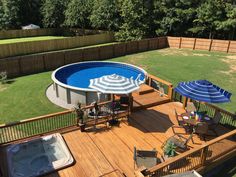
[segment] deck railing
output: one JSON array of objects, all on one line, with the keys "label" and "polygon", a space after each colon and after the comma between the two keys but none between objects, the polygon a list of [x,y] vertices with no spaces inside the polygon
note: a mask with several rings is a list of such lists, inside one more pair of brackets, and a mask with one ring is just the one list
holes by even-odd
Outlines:
[{"label": "deck railing", "polygon": [[147,85],[151,86],[152,87],[157,91],[160,92],[164,92],[163,94],[170,98],[171,101],[172,99],[173,85],[169,82],[159,78],[150,74],[148,74]]},{"label": "deck railing", "polygon": [[235,136],[236,134],[236,130],[234,130],[230,132],[216,138],[200,146],[185,152],[164,162],[146,170],[145,171],[145,176],[157,176],[157,177],[175,173],[180,173],[192,170],[194,169],[197,170],[214,162],[218,160],[221,160],[227,156],[230,156],[231,154],[235,155],[236,151],[236,140]]},{"label": "deck railing", "polygon": [[[57,131],[58,132],[66,130],[68,128],[78,128],[78,118],[76,114],[73,110],[69,110],[61,112],[47,115],[34,118],[11,123],[5,124],[0,125],[0,144],[3,144],[19,140],[49,133]],[[111,101],[106,101],[108,102],[99,103],[98,106],[102,109],[107,109],[106,106],[107,105],[111,103]],[[89,109],[90,109],[94,106],[87,106],[82,108],[85,112],[85,117],[88,113]],[[87,117],[85,121],[88,125],[89,126],[94,125],[89,122],[92,122],[91,118]],[[120,114],[116,114],[116,118],[118,118],[124,115],[124,113]]]}]

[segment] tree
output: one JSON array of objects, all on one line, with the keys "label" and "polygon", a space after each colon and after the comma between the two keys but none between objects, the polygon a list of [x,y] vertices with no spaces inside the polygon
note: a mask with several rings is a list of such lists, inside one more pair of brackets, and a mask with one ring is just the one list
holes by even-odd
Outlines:
[{"label": "tree", "polygon": [[44,0],[41,10],[41,13],[43,17],[42,22],[43,22],[43,26],[48,28],[49,27],[57,28],[59,27],[63,24],[65,17],[64,15],[65,5],[67,1],[63,0]]},{"label": "tree", "polygon": [[154,17],[155,15],[154,23],[155,23],[157,27],[156,29],[156,33],[158,36],[163,35],[172,35],[183,36],[188,34],[188,30],[193,27],[193,20],[195,19],[196,13],[196,7],[198,7],[201,1],[195,0],[156,0],[154,2]]},{"label": "tree", "polygon": [[0,2],[0,29],[1,31],[4,27],[4,22],[5,24],[4,20],[3,15],[4,17],[4,13],[3,4],[1,0]]},{"label": "tree", "polygon": [[65,23],[64,21],[65,26],[72,27],[80,27],[84,29],[87,27],[90,27],[90,22],[89,18],[92,10],[92,0],[71,0],[68,5],[65,12]]},{"label": "tree", "polygon": [[122,4],[121,5],[121,15],[123,22],[121,26],[119,31],[115,34],[116,38],[120,41],[139,40],[148,35],[149,22],[147,14],[148,14],[148,8],[145,6],[148,4],[143,1],[137,0],[123,0]]},{"label": "tree", "polygon": [[116,0],[95,0],[94,3],[92,12],[90,18],[91,23],[93,27],[101,29],[113,30],[117,30],[119,28],[120,24],[120,18],[118,6],[118,1]]},{"label": "tree", "polygon": [[20,7],[20,20],[22,25],[34,24],[41,25],[41,15],[40,10],[42,2],[42,0],[21,0]]},{"label": "tree", "polygon": [[233,7],[231,3],[226,3],[226,9],[225,7],[226,13],[226,18],[221,21],[217,21],[216,24],[216,29],[219,31],[220,30],[224,32],[224,34],[228,34],[228,39],[234,39],[234,37],[236,26],[236,8],[234,5]]},{"label": "tree", "polygon": [[19,28],[21,26],[20,17],[20,0],[2,0],[4,14],[2,18],[3,24],[3,28],[6,29],[10,29]]},{"label": "tree", "polygon": [[208,35],[210,39],[213,38],[216,33],[217,29],[217,26],[218,22],[225,18],[225,5],[224,0],[208,0],[203,3],[199,7],[197,10],[197,18],[193,21],[196,23],[196,27],[204,33],[208,33],[210,35]]}]

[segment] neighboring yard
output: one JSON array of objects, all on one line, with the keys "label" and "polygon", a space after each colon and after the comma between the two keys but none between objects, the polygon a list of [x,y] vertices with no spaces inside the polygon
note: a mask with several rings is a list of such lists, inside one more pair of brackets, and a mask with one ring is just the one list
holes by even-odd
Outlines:
[{"label": "neighboring yard", "polygon": [[0,41],[0,45],[3,44],[9,44],[23,42],[39,41],[45,40],[60,39],[65,38],[67,37],[59,36],[42,36],[38,37],[28,37],[22,38],[6,39],[1,39]]},{"label": "neighboring yard", "polygon": [[[233,93],[232,99],[232,103],[221,104],[217,105],[231,112],[235,112],[236,96],[236,89],[235,85],[236,81],[236,55],[221,53],[203,51],[199,51],[172,49],[162,49],[153,51],[140,53],[112,59],[112,61],[118,61],[130,63],[143,67],[146,71],[163,79],[170,81],[176,86],[178,82],[199,79],[206,79]],[[64,109],[59,108],[48,101],[45,95],[46,88],[51,82],[51,72],[42,73],[28,76],[15,78],[14,82],[4,85],[0,85],[0,123],[6,122],[10,122],[23,119],[59,111]]]}]

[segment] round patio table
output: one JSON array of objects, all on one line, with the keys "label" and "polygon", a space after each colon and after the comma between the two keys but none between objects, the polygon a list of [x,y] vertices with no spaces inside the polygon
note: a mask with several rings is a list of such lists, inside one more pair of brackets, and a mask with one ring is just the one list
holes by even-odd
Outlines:
[{"label": "round patio table", "polygon": [[188,113],[182,113],[181,116],[184,122],[190,125],[195,126],[196,126],[199,121],[194,118],[190,118],[190,115],[192,114]]}]

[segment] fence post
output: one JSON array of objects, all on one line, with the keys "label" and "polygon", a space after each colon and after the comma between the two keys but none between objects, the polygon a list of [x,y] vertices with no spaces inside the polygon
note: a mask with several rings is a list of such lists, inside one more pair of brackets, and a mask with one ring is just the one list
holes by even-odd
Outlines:
[{"label": "fence post", "polygon": [[207,50],[211,51],[212,43],[213,43],[213,39],[212,38],[210,42],[209,49]]},{"label": "fence post", "polygon": [[181,48],[182,41],[182,37],[180,37],[179,48]]},{"label": "fence post", "polygon": [[229,50],[230,47],[231,41],[228,42],[227,52],[228,54]]},{"label": "fence post", "polygon": [[193,50],[195,50],[196,42],[197,39],[196,38],[194,39]]},{"label": "fence post", "polygon": [[208,152],[208,146],[204,147],[201,151],[200,162],[202,166],[205,165],[206,161],[206,159]]}]

